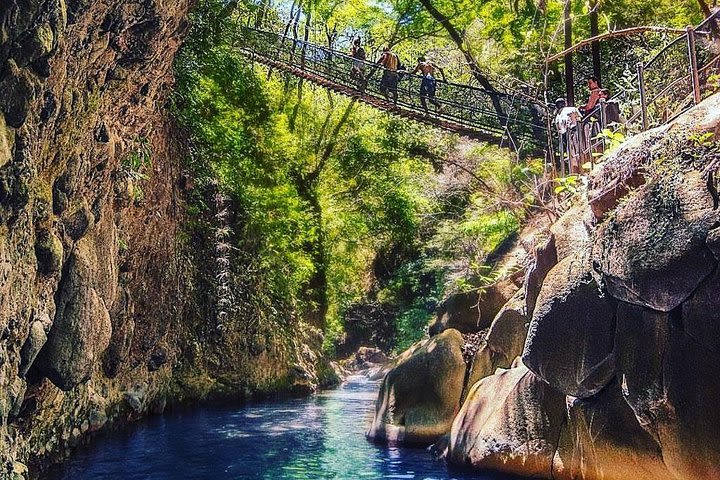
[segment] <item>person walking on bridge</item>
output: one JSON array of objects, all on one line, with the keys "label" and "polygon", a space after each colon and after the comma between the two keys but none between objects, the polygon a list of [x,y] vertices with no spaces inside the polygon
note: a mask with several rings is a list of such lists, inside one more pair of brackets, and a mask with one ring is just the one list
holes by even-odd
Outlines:
[{"label": "person walking on bridge", "polygon": [[362,91],[365,87],[365,67],[366,53],[361,44],[361,40],[359,37],[354,40],[351,51],[351,55],[353,59],[353,65],[351,69],[351,77],[357,81],[358,89]]},{"label": "person walking on bridge", "polygon": [[390,46],[383,47],[383,52],[378,62],[384,69],[382,78],[380,84],[380,91],[385,97],[388,102],[390,100],[389,96],[392,96],[394,105],[398,103],[398,84],[399,76],[398,71],[401,65],[398,55],[391,51]]},{"label": "person walking on bridge", "polygon": [[443,69],[431,61],[427,61],[425,57],[419,57],[417,65],[413,71],[412,74],[419,72],[422,74],[422,78],[420,88],[420,96],[422,105],[426,116],[429,115],[427,103],[428,101],[434,105],[438,113],[442,111],[442,107],[439,101],[435,98],[437,83],[434,75],[436,70],[439,71],[444,82],[446,79]]}]

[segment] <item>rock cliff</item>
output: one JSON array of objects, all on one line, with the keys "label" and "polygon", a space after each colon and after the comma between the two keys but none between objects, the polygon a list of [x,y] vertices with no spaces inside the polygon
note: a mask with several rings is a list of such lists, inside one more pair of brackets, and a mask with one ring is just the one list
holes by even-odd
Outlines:
[{"label": "rock cliff", "polygon": [[[536,244],[534,259],[527,268],[524,287],[497,314],[468,372],[465,398],[449,429],[438,428],[436,448],[450,463],[541,478],[603,480],[666,478],[680,480],[720,478],[720,410],[712,404],[720,397],[720,385],[712,371],[720,360],[718,337],[720,303],[718,265],[720,214],[716,175],[720,162],[720,95],[713,96],[668,125],[631,138],[617,150],[588,178],[588,189]],[[382,389],[390,392],[398,381],[389,371]],[[420,349],[402,362],[419,361]],[[454,374],[446,385],[455,385]]]},{"label": "rock cliff", "polygon": [[245,398],[259,392],[311,389],[317,381],[314,370],[320,338],[314,329],[255,331],[220,335],[214,329],[212,292],[206,258],[213,253],[211,242],[186,228],[185,191],[190,183],[179,162],[186,151],[166,110],[172,81],[172,62],[184,34],[189,1],[139,0],[105,1],[69,0],[6,0],[0,4],[0,478],[18,478],[43,466],[49,458],[60,456],[108,423],[130,421],[150,412],[162,411],[169,402],[221,397]]}]

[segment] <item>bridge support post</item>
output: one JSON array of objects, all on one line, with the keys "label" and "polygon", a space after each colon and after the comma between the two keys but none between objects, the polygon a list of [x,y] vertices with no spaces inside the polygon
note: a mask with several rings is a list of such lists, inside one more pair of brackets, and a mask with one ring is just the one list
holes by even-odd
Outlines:
[{"label": "bridge support post", "polygon": [[[566,95],[567,105],[571,106],[575,106],[574,85],[574,81],[572,52],[566,54],[564,59]],[[564,7],[564,45],[566,50],[572,46],[572,27],[571,4],[570,0],[566,0]]]},{"label": "bridge support post", "polygon": [[701,94],[700,85],[697,62],[694,27],[688,25],[687,30],[688,53],[690,62],[690,76],[692,84],[694,103],[697,105],[701,100]]},{"label": "bridge support post", "polygon": [[638,84],[640,97],[641,118],[642,122],[642,131],[648,130],[648,122],[647,105],[645,85],[644,78],[644,63],[640,61],[637,65]]}]

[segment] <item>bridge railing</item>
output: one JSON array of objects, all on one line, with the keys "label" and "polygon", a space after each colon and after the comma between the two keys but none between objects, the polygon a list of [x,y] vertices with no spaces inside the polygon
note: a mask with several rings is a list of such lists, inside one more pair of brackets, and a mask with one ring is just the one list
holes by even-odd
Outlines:
[{"label": "bridge railing", "polygon": [[677,37],[649,60],[638,64],[637,74],[640,97],[640,110],[637,120],[640,129],[644,130],[670,121],[692,106],[700,102],[711,90],[711,76],[720,74],[720,45],[713,35],[713,30],[717,30],[717,22],[720,17],[720,10],[696,27],[688,27],[686,33]]},{"label": "bridge railing", "polygon": [[[688,27],[685,33],[673,39],[647,61],[637,63],[636,89],[622,92],[609,102],[602,102],[589,114],[579,121],[577,125],[558,137],[561,169],[564,173],[567,166],[570,173],[580,173],[581,165],[595,160],[605,150],[606,138],[601,132],[631,134],[646,130],[669,122],[720,88],[720,9],[696,27]],[[622,109],[616,105],[624,105]],[[620,114],[621,109],[625,115]]]},{"label": "bridge railing", "polygon": [[[441,111],[432,113],[435,117],[455,122],[471,129],[476,129],[503,139],[506,145],[520,149],[544,149],[547,145],[547,129],[546,124],[549,112],[544,104],[520,93],[512,94],[493,92],[480,88],[437,79],[436,100],[441,104]],[[384,69],[375,62],[360,61],[344,53],[320,45],[271,32],[242,26],[240,32],[242,49],[254,54],[298,68],[338,84],[377,98],[384,99],[380,84]],[[422,80],[421,76],[401,72],[398,84],[398,106],[420,112],[424,111],[419,93]],[[364,73],[362,78],[354,73],[354,66],[361,67]],[[428,102],[428,106],[433,112],[434,106]],[[508,145],[512,141],[516,145]]]}]

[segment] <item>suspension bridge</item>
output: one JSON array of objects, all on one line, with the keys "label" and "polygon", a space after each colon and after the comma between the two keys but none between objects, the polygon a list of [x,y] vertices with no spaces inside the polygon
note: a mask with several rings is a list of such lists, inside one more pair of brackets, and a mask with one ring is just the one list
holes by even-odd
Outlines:
[{"label": "suspension bridge", "polygon": [[[351,56],[324,46],[272,32],[248,27],[240,27],[241,43],[240,50],[253,60],[273,68],[284,71],[323,87],[356,99],[373,107],[408,119],[423,123],[465,136],[525,151],[542,152],[548,141],[547,119],[549,112],[545,104],[521,93],[511,94],[486,90],[478,87],[437,80],[436,99],[442,107],[441,111],[426,115],[422,107],[419,91],[422,77],[401,72],[397,90],[398,96],[397,104],[387,100],[380,90],[382,67],[375,63],[357,60]],[[364,65],[365,78],[362,82],[352,74],[353,65],[360,61]]]},{"label": "suspension bridge", "polygon": [[[492,91],[474,86],[438,80],[436,98],[443,109],[428,115],[423,109],[419,92],[422,77],[400,72],[397,103],[387,100],[380,87],[383,68],[376,63],[359,60],[339,51],[305,40],[248,26],[238,28],[240,51],[252,60],[303,79],[395,115],[465,136],[521,151],[553,158],[558,139],[552,128],[555,111],[547,104],[523,92],[506,92]],[[699,25],[687,28],[684,34],[671,39],[648,60],[638,62],[636,74],[632,88],[624,90],[614,97],[614,101],[623,103],[623,120],[607,126],[604,111],[606,102],[601,102],[580,124],[578,128],[568,131],[562,144],[575,146],[561,151],[560,158],[564,174],[565,156],[573,155],[592,160],[594,153],[603,148],[603,139],[597,137],[598,132],[607,127],[627,133],[635,133],[668,122],[718,89],[713,84],[720,88],[720,46],[715,32],[720,30],[720,10]],[[365,78],[361,81],[351,72],[358,61],[364,65]]]}]

